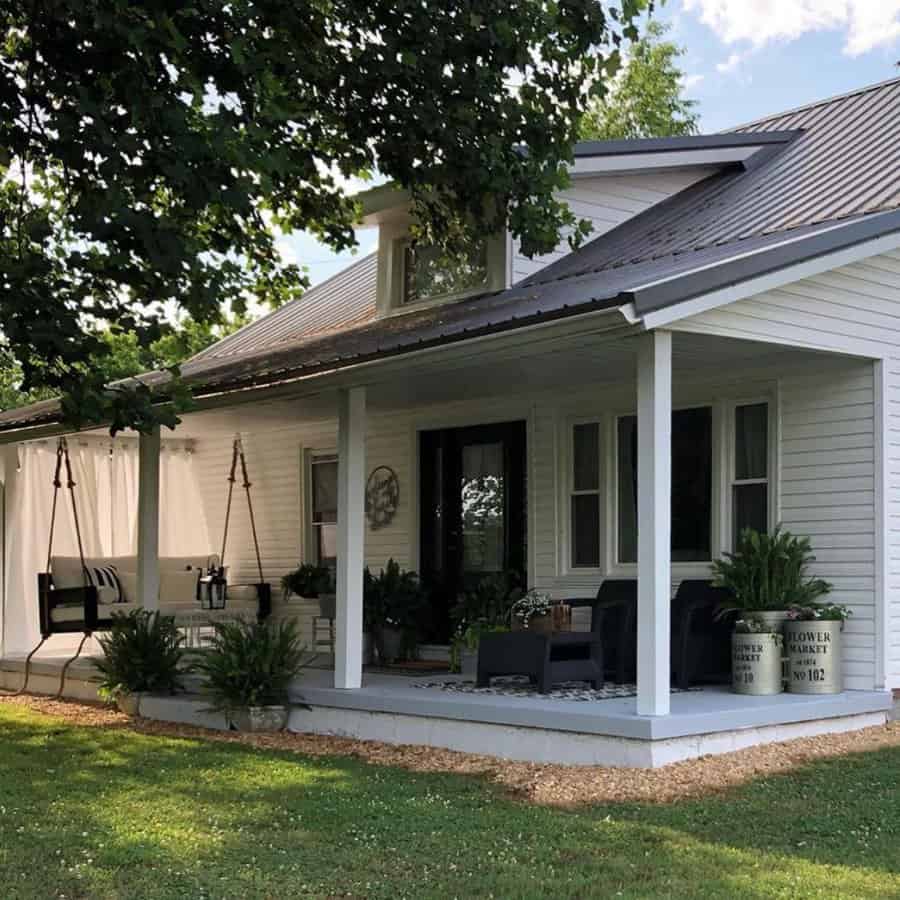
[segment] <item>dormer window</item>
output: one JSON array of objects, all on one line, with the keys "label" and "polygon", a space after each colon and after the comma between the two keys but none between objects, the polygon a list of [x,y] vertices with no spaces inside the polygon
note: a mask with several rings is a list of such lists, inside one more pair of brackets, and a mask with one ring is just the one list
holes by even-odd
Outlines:
[{"label": "dormer window", "polygon": [[459,252],[447,252],[433,245],[424,244],[407,239],[402,242],[402,303],[407,304],[468,294],[488,289],[488,263],[486,242],[481,241]]}]

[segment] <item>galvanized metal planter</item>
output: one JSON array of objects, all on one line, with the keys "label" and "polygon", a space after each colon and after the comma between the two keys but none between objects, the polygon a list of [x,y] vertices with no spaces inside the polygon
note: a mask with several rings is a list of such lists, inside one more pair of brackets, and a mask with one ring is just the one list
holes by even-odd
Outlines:
[{"label": "galvanized metal planter", "polygon": [[756,619],[766,624],[775,633],[781,633],[783,629],[783,624],[789,620],[789,614],[787,610],[744,610],[742,613],[742,618],[747,619]]},{"label": "galvanized metal planter", "polygon": [[738,633],[732,634],[732,688],[734,692],[742,694],[761,695],[777,694],[783,692],[783,670],[782,663],[784,640],[780,633]]},{"label": "galvanized metal planter", "polygon": [[807,694],[838,693],[843,690],[841,635],[843,622],[836,620],[815,620],[811,621],[789,621],[784,625],[788,660],[788,688],[790,692]]},{"label": "galvanized metal planter", "polygon": [[231,723],[238,731],[256,733],[279,732],[285,729],[288,718],[288,708],[277,704],[273,706],[249,707],[235,711],[231,717]]}]

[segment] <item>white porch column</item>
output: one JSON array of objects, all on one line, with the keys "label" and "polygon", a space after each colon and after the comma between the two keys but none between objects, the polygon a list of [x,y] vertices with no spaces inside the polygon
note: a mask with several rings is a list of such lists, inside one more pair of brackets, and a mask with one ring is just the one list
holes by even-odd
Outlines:
[{"label": "white porch column", "polygon": [[338,476],[336,614],[335,658],[334,679],[336,688],[350,689],[361,687],[363,650],[363,579],[365,523],[364,517],[366,414],[366,388],[359,387],[339,391],[338,444]]},{"label": "white porch column", "polygon": [[137,566],[138,602],[145,609],[155,610],[159,609],[159,504],[160,470],[160,431],[158,426],[150,435],[139,434],[138,516],[137,531]]},{"label": "white porch column", "polygon": [[637,712],[642,715],[668,715],[670,707],[670,620],[671,588],[670,540],[671,528],[671,332],[654,330],[640,337],[637,377],[638,459],[638,565]]}]

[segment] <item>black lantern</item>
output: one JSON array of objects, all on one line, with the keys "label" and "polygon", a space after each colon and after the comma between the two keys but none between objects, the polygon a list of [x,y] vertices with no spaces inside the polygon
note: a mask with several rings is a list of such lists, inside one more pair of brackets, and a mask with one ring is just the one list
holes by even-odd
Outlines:
[{"label": "black lantern", "polygon": [[207,573],[199,579],[198,590],[201,608],[205,610],[215,610],[226,609],[227,581],[224,568],[210,567]]}]

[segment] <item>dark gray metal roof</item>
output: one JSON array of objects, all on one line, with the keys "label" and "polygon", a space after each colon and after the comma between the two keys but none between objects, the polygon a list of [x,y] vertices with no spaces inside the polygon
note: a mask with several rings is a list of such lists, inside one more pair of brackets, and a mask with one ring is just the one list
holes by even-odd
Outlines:
[{"label": "dark gray metal roof", "polygon": [[273,348],[305,336],[319,335],[360,325],[374,318],[376,311],[375,299],[377,270],[377,253],[371,253],[324,281],[310,288],[298,299],[287,304],[280,309],[255,321],[196,355],[193,360],[225,359],[240,355],[246,355]]},{"label": "dark gray metal roof", "polygon": [[[742,127],[740,131],[712,139],[734,139],[744,134],[763,147],[742,165],[727,168],[637,215],[511,289],[379,319],[367,318],[312,332],[301,301],[246,329],[183,365],[182,372],[201,395],[302,377],[363,362],[631,302],[641,314],[808,259],[900,230],[900,78],[889,82]],[[365,316],[374,303],[374,260],[367,257],[344,272],[358,299],[345,305]],[[0,414],[0,430],[54,419],[56,408],[50,403]],[[343,284],[339,275],[321,294],[324,301],[344,303],[331,294]],[[148,380],[162,384],[163,376],[151,375]]]}]

